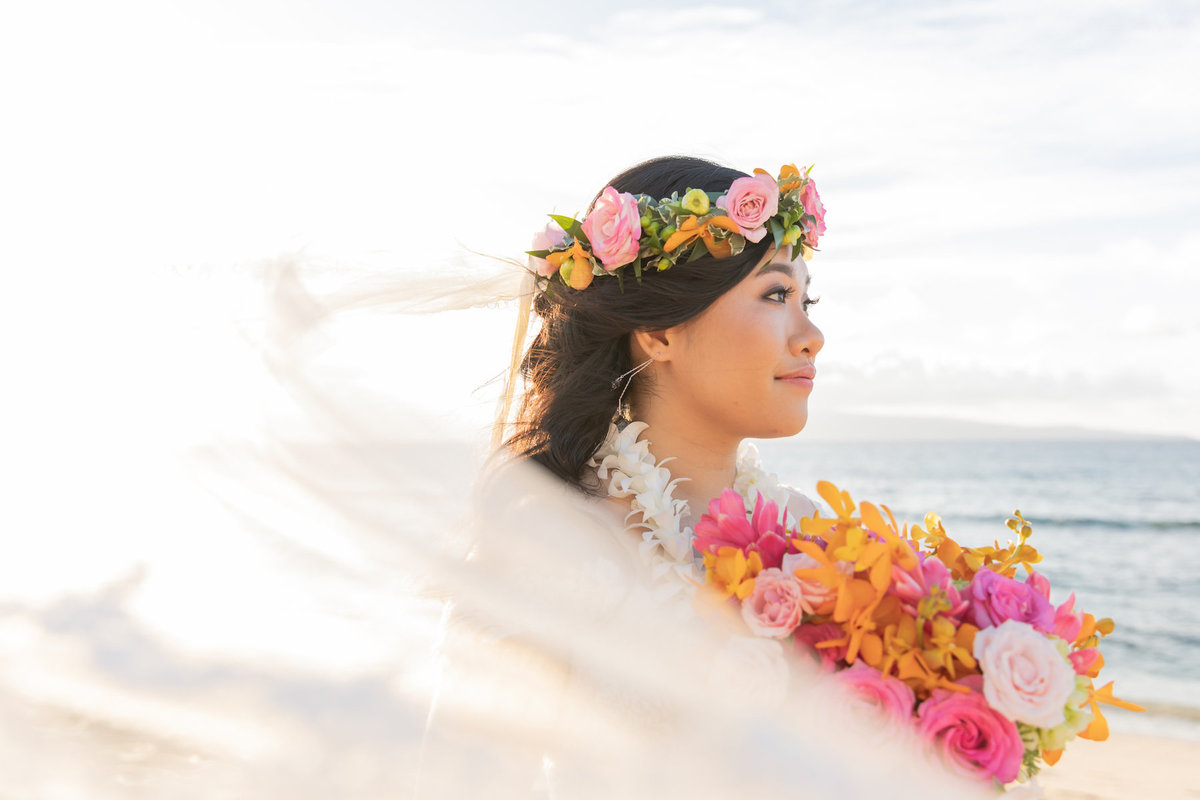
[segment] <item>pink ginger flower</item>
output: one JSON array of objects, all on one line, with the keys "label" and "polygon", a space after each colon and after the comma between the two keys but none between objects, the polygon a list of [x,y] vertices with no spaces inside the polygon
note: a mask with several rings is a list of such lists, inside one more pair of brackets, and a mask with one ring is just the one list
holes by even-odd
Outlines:
[{"label": "pink ginger flower", "polygon": [[720,547],[734,547],[746,554],[757,551],[765,568],[780,567],[783,556],[788,548],[787,530],[779,520],[778,507],[774,502],[766,500],[759,492],[751,518],[747,519],[745,504],[741,496],[733,489],[725,489],[721,495],[710,502],[708,511],[695,526],[693,544],[696,551],[716,554]]},{"label": "pink ginger flower", "polygon": [[[1052,628],[1048,632],[1060,637],[1069,643],[1074,641],[1079,635],[1082,629],[1083,613],[1074,610],[1075,596],[1073,592],[1065,602],[1054,609],[1053,623]],[[1049,602],[1050,596],[1050,584],[1047,578],[1040,573],[1030,572],[1026,579],[1025,583],[1033,588]]]},{"label": "pink ginger flower", "polygon": [[835,641],[847,638],[844,629],[836,623],[827,622],[816,624],[801,624],[793,633],[793,644],[796,651],[811,657],[819,657],[822,671],[833,672],[846,655],[848,646],[844,644],[818,648],[817,644],[829,641]]},{"label": "pink ginger flower", "polygon": [[[954,584],[952,576],[947,567],[937,558],[921,552],[918,556],[918,566],[915,572],[909,572],[898,564],[892,564],[892,583],[889,592],[897,597],[906,613],[915,618],[919,616],[919,606],[922,601],[935,596],[941,608],[936,611],[958,626],[970,605],[969,599],[963,598]],[[927,619],[933,615],[926,613]]]}]

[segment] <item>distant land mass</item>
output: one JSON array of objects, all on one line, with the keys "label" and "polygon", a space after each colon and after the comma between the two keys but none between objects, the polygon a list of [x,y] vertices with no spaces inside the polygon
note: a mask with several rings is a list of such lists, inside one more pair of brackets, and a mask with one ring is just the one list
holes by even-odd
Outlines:
[{"label": "distant land mass", "polygon": [[801,437],[810,441],[1098,441],[1197,441],[1185,436],[1170,436],[1087,428],[1079,426],[1020,426],[941,418],[849,414],[841,413],[821,413],[811,418]]}]

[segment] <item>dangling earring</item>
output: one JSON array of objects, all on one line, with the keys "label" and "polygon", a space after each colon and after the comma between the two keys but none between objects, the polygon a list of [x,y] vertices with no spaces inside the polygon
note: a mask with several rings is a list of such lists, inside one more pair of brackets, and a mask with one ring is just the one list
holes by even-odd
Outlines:
[{"label": "dangling earring", "polygon": [[631,384],[634,377],[648,366],[654,361],[654,357],[651,357],[646,360],[637,366],[614,379],[611,384],[611,389],[616,389],[619,384],[628,377],[628,381],[625,384],[618,399],[618,409],[622,404],[624,395]]}]

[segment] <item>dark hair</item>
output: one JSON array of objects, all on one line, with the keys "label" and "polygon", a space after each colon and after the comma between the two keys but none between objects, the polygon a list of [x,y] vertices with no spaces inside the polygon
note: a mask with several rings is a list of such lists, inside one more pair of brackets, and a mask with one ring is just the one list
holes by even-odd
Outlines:
[{"label": "dark hair", "polygon": [[[628,335],[635,330],[661,330],[693,319],[744,278],[770,249],[771,236],[758,243],[748,242],[741,254],[720,259],[705,255],[662,272],[646,270],[640,283],[626,275],[622,286],[613,278],[597,278],[584,290],[574,290],[556,282],[549,290],[536,292],[532,307],[541,319],[541,328],[522,359],[521,372],[529,385],[516,420],[516,432],[503,444],[510,453],[535,460],[561,479],[577,487],[587,489],[581,481],[585,464],[601,444],[617,412],[622,385],[613,388],[613,381],[632,367]],[[744,173],[695,157],[671,156],[649,160],[630,168],[609,182],[617,191],[662,198],[693,188],[722,193]]]}]

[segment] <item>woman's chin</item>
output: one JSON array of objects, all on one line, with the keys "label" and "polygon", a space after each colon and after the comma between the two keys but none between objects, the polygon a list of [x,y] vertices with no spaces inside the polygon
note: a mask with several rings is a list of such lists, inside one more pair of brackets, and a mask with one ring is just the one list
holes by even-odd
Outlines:
[{"label": "woman's chin", "polygon": [[792,414],[786,419],[777,420],[772,424],[753,433],[747,434],[748,438],[768,439],[773,438],[785,438],[797,435],[805,428],[808,419],[807,410],[803,414],[799,415]]}]

